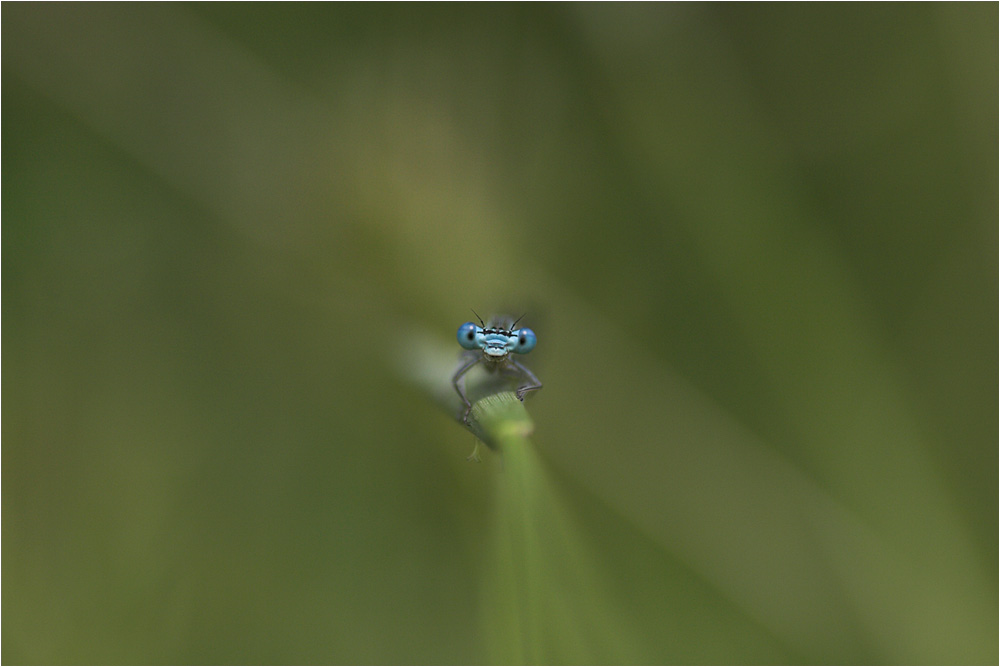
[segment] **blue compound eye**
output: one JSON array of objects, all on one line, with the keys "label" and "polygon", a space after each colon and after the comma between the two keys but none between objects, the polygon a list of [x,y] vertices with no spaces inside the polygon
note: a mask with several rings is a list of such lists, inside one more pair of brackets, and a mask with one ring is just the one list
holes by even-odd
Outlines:
[{"label": "blue compound eye", "polygon": [[517,340],[513,348],[513,352],[521,354],[525,354],[531,351],[536,346],[536,337],[533,331],[527,328],[524,328],[517,331],[513,332],[517,337]]},{"label": "blue compound eye", "polygon": [[471,350],[475,349],[480,346],[477,345],[476,335],[478,328],[473,322],[467,322],[460,326],[457,333],[457,339],[459,343],[463,348]]}]

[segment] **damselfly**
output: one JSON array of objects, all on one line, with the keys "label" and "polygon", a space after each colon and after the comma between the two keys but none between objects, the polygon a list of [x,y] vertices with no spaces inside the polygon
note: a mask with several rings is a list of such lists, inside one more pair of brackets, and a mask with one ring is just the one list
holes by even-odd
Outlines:
[{"label": "damselfly", "polygon": [[480,323],[466,322],[458,328],[457,337],[459,344],[468,351],[463,356],[462,363],[453,376],[453,384],[466,407],[461,419],[466,425],[473,406],[466,394],[464,386],[460,381],[466,373],[478,364],[482,364],[487,372],[519,376],[524,381],[515,391],[517,398],[522,401],[527,393],[542,388],[542,384],[532,372],[516,360],[511,354],[528,354],[536,345],[536,336],[530,328],[515,329],[522,316],[505,327],[500,321],[494,320],[488,328],[480,316],[473,311]]}]

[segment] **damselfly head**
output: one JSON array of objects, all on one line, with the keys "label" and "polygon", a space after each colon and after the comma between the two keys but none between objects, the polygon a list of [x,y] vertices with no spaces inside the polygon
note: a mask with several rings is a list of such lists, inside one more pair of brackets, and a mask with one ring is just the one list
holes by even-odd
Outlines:
[{"label": "damselfly head", "polygon": [[525,354],[533,349],[536,343],[536,337],[533,331],[527,328],[515,329],[517,323],[522,319],[524,315],[512,321],[508,318],[493,318],[488,326],[483,321],[481,317],[473,311],[480,323],[478,327],[474,322],[467,322],[460,326],[457,333],[458,342],[464,348],[470,350],[480,349],[488,358],[499,359],[505,357],[510,353]]}]

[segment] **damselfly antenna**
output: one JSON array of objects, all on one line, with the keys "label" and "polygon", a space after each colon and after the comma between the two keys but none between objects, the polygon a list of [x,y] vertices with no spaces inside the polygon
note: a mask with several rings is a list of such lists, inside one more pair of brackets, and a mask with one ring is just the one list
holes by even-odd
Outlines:
[{"label": "damselfly antenna", "polygon": [[474,314],[480,322],[481,327],[485,328],[485,324],[480,316],[474,310],[470,308],[470,309]]},{"label": "damselfly antenna", "polygon": [[526,313],[523,314],[510,325],[510,331],[514,331],[516,324],[524,317]]}]

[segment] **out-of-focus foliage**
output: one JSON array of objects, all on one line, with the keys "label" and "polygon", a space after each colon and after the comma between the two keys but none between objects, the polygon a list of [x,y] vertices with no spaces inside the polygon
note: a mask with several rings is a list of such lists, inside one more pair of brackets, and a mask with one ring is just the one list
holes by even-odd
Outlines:
[{"label": "out-of-focus foliage", "polygon": [[[2,18],[3,662],[8,663],[482,663],[510,657],[497,642],[536,638],[545,661],[621,662],[993,663],[997,658],[997,209],[997,4],[795,5],[435,5],[4,4]],[[543,480],[533,510],[552,502],[552,552],[581,558],[539,586],[555,601],[501,627],[484,627],[503,591],[491,545],[504,466],[497,456],[467,464],[471,436],[406,383],[398,360],[424,354],[427,333],[449,343],[471,309],[524,309],[540,341],[530,360],[546,387],[529,399]]]}]

